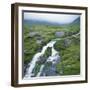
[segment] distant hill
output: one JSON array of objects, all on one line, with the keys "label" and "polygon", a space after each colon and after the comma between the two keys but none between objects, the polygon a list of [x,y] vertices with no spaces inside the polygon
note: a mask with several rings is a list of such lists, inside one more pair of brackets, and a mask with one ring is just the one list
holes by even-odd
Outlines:
[{"label": "distant hill", "polygon": [[29,26],[34,24],[45,25],[55,25],[58,26],[67,25],[69,24],[65,24],[53,22],[44,21],[32,20],[24,20],[24,24],[30,25]]},{"label": "distant hill", "polygon": [[80,24],[80,17],[78,17],[78,18],[74,20],[71,24]]},{"label": "distant hill", "polygon": [[42,24],[47,25],[60,25],[62,24],[52,22],[44,21],[32,20],[24,20],[24,24],[30,25],[37,24],[44,25]]},{"label": "distant hill", "polygon": [[[64,24],[51,22],[45,21],[33,20],[24,20],[24,24],[30,25],[29,26],[34,24],[45,25],[60,25],[58,26],[63,25],[68,25],[68,24]],[[68,23],[71,24],[80,24],[80,17],[78,18],[71,23]]]}]

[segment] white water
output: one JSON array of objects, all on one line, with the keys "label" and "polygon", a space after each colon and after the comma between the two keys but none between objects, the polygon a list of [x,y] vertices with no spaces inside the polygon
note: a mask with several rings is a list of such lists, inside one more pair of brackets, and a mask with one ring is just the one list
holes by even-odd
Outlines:
[{"label": "white water", "polygon": [[[52,51],[51,56],[48,57],[47,62],[52,62],[53,64],[57,63],[57,61],[60,57],[58,53],[54,48],[54,43],[55,45],[56,41],[50,41],[49,43],[42,48],[41,52],[36,53],[33,58],[31,62],[29,63],[29,67],[26,71],[26,75],[25,75],[24,79],[30,78],[33,74],[32,72],[35,66],[37,61],[40,60],[39,58],[44,55],[46,50],[47,50],[48,47],[51,47],[52,49]],[[40,76],[42,71],[43,71],[43,69],[45,65],[43,65],[45,64],[41,65],[41,67],[37,75],[38,76]]]},{"label": "white water", "polygon": [[39,72],[38,71],[37,77],[39,77],[40,76],[42,72],[44,67],[45,67],[44,63],[43,66],[42,64]]},{"label": "white water", "polygon": [[53,46],[52,48],[52,53],[50,57],[49,55],[49,59],[48,57],[47,62],[52,62],[53,64],[57,64],[57,61],[60,61],[57,59],[61,59],[60,58],[58,51],[55,50]]}]

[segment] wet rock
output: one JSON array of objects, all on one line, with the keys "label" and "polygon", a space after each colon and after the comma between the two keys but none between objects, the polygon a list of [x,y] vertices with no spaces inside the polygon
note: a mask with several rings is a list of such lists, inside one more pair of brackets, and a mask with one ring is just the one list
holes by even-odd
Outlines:
[{"label": "wet rock", "polygon": [[38,64],[42,64],[45,63],[46,59],[46,57],[41,56],[37,62]]},{"label": "wet rock", "polygon": [[65,32],[61,31],[60,32],[56,32],[55,35],[57,37],[63,37],[65,34]]},{"label": "wet rock", "polygon": [[54,64],[50,65],[47,69],[47,67],[45,67],[41,75],[42,76],[57,76],[58,75],[56,71],[56,65],[52,65]]},{"label": "wet rock", "polygon": [[31,77],[35,77],[35,74],[32,74]]},{"label": "wet rock", "polygon": [[24,75],[25,75],[29,67],[29,64],[24,64]]},{"label": "wet rock", "polygon": [[57,53],[55,56],[50,56],[47,61],[48,62],[52,62],[52,64],[56,64],[60,62],[60,57]]}]

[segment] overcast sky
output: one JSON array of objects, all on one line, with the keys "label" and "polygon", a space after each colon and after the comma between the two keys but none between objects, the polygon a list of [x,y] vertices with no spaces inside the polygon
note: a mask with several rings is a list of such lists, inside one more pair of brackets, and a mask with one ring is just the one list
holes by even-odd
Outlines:
[{"label": "overcast sky", "polygon": [[80,15],[64,14],[53,14],[41,13],[37,13],[25,12],[24,15],[24,20],[32,20],[45,21],[57,23],[64,24],[71,23],[72,22],[80,16]]}]

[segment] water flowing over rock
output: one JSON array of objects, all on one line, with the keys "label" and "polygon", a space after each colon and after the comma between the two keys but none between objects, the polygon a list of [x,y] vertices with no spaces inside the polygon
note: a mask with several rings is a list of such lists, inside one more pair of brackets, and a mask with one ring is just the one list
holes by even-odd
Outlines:
[{"label": "water flowing over rock", "polygon": [[[51,72],[51,76],[53,73],[53,75],[57,73],[54,72],[56,72],[55,65],[60,61],[60,57],[58,51],[57,52],[54,48],[54,44],[57,42],[55,41],[51,41],[44,46],[43,47],[41,51],[41,52],[36,53],[33,57],[32,60],[29,64],[29,68],[27,68],[24,78],[24,79],[28,79],[34,76],[33,70],[35,67],[35,66],[38,61],[43,60],[39,58],[43,57],[43,55],[44,55],[46,50],[47,50],[48,47],[50,47],[52,51],[51,55],[48,57],[45,63],[41,65],[40,69],[36,76],[38,77],[39,76],[43,76],[50,75],[50,73],[47,73],[50,71],[52,71]],[[51,63],[51,68],[50,66],[49,71],[48,72],[46,72],[44,72],[44,68],[46,68],[45,65],[47,63]]]}]

